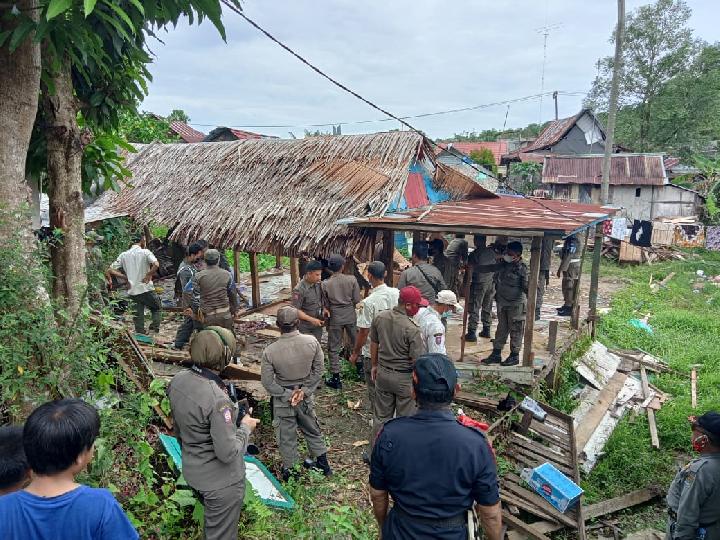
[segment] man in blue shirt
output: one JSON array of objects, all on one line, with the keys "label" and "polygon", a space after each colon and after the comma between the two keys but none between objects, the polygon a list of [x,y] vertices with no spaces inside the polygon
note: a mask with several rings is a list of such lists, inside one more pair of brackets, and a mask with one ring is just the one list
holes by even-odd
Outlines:
[{"label": "man in blue shirt", "polygon": [[[415,362],[413,373],[413,394],[419,409],[415,415],[396,418],[385,423],[375,442],[371,460],[370,489],[374,513],[384,540],[419,538],[431,538],[445,540],[464,540],[468,537],[467,524],[467,512],[475,505],[487,540],[500,540],[502,533],[501,509],[496,466],[490,447],[482,432],[459,424],[449,407],[458,388],[455,368],[447,356],[435,353],[422,355]],[[395,503],[388,513],[389,495]]]},{"label": "man in blue shirt", "polygon": [[25,424],[23,432],[23,444],[27,460],[33,473],[32,482],[24,489],[0,498],[0,538],[7,540],[134,540],[140,538],[109,490],[92,488],[75,483],[74,477],[86,468],[94,456],[94,442],[99,433],[100,419],[96,409],[79,399],[67,399],[44,403],[32,413]]}]

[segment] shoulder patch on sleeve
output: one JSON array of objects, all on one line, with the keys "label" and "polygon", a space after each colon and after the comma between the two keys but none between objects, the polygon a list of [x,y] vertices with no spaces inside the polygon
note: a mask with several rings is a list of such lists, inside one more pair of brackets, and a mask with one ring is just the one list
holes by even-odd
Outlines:
[{"label": "shoulder patch on sleeve", "polygon": [[443,342],[444,335],[441,333],[434,335],[435,342],[437,345],[441,345]]},{"label": "shoulder patch on sleeve", "polygon": [[228,424],[232,423],[232,412],[230,407],[229,406],[225,406],[221,411],[224,420],[226,424]]}]

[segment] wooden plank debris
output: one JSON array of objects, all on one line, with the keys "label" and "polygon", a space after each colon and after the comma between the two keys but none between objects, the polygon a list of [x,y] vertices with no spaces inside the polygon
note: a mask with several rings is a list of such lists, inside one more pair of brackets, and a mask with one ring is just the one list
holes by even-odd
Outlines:
[{"label": "wooden plank debris", "polygon": [[533,526],[526,523],[511,514],[507,511],[503,509],[503,522],[513,528],[527,535],[534,540],[550,540],[550,538],[537,530]]},{"label": "wooden plank debris", "polygon": [[461,380],[471,379],[477,375],[481,377],[494,377],[503,380],[507,380],[522,385],[532,385],[534,381],[534,368],[523,366],[511,366],[507,367],[497,366],[488,366],[472,362],[455,362],[454,364]]},{"label": "wooden plank debris", "polygon": [[700,366],[696,364],[692,366],[691,375],[691,403],[692,409],[697,409],[697,367]]},{"label": "wooden plank debris", "polygon": [[627,374],[618,372],[612,376],[608,383],[600,392],[592,407],[584,417],[577,427],[576,434],[576,443],[578,448],[582,451],[601,422],[608,410],[616,400],[617,397],[624,385],[627,378]]},{"label": "wooden plank debris", "polygon": [[[659,449],[660,446],[655,416],[655,411],[651,408],[646,408],[651,438],[651,443],[654,448]],[[640,368],[642,388],[643,397],[647,398],[650,394],[647,375],[645,366],[641,366]]]},{"label": "wooden plank debris", "polygon": [[559,325],[559,321],[555,320],[551,320],[549,323],[549,332],[547,349],[550,355],[555,354],[556,350],[557,337],[558,333]]}]

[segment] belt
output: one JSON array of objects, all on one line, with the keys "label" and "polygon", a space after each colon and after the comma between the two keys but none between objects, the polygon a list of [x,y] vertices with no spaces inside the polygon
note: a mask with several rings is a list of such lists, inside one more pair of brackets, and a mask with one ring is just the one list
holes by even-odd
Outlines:
[{"label": "belt", "polygon": [[413,368],[394,368],[384,365],[381,364],[380,367],[387,370],[399,373],[411,373],[413,372]]},{"label": "belt", "polygon": [[455,528],[463,526],[467,524],[467,516],[465,511],[455,516],[448,518],[430,518],[413,516],[401,509],[398,505],[394,505],[391,511],[403,520],[415,523],[429,525],[440,528]]},{"label": "belt", "polygon": [[[671,520],[676,522],[677,520],[677,513],[671,509],[669,507],[667,510],[669,516]],[[713,526],[717,524],[719,520],[714,521],[714,522],[706,524],[699,524],[699,528],[708,528]]]},{"label": "belt", "polygon": [[209,316],[228,312],[230,311],[230,307],[227,307],[223,308],[219,308],[211,311],[207,311],[203,310],[205,316]]}]

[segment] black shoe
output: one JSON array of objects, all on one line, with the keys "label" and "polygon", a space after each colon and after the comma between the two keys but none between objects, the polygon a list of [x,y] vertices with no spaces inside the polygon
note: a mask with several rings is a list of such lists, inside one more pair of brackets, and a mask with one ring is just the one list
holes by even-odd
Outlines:
[{"label": "black shoe", "polygon": [[468,331],[466,335],[465,336],[465,341],[468,342],[477,342],[477,338],[475,332],[473,331]]},{"label": "black shoe", "polygon": [[282,467],[281,470],[281,477],[283,481],[284,482],[288,482],[291,478],[296,479],[300,476],[298,472],[295,468],[289,469]]},{"label": "black shoe", "polygon": [[536,313],[534,321],[539,321],[541,318],[540,314]]},{"label": "black shoe", "polygon": [[493,349],[492,353],[486,358],[481,360],[481,364],[485,365],[496,364],[500,364],[502,361],[501,354],[501,350],[497,349]]},{"label": "black shoe", "polygon": [[338,390],[342,390],[342,384],[339,373],[333,373],[330,379],[325,380],[325,385],[333,389]]},{"label": "black shoe", "polygon": [[562,308],[558,309],[557,314],[560,316],[571,316],[572,314],[572,307],[563,306]]},{"label": "black shoe", "polygon": [[511,353],[505,360],[501,362],[501,366],[515,366],[519,364],[519,354],[517,353]]},{"label": "black shoe", "polygon": [[488,338],[488,340],[491,336],[491,330],[489,325],[487,326],[483,326],[483,328],[479,335],[479,337],[484,338]]},{"label": "black shoe", "polygon": [[332,470],[327,460],[327,453],[317,457],[315,463],[315,468],[323,472],[324,476],[328,477],[333,474]]}]

